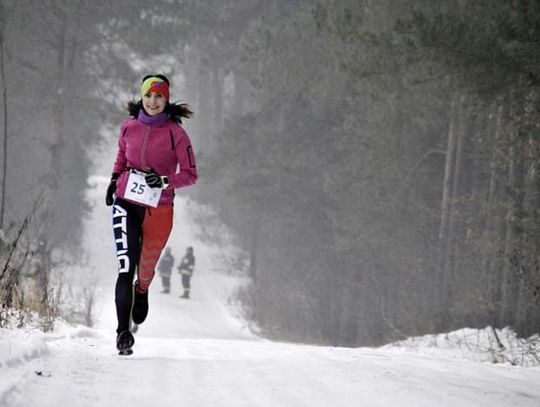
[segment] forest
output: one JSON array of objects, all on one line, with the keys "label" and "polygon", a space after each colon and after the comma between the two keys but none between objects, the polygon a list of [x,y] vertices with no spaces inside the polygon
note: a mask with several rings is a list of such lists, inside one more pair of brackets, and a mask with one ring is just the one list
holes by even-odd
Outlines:
[{"label": "forest", "polygon": [[225,225],[245,254],[248,266],[230,273],[247,273],[250,283],[237,293],[245,314],[267,338],[344,346],[376,345],[411,336],[466,327],[513,327],[522,337],[538,332],[540,317],[540,167],[540,2],[536,0],[325,0],[162,0],[158,1],[0,0],[0,163],[1,198],[0,205],[0,325],[11,308],[32,307],[48,317],[59,313],[54,270],[83,258],[79,231],[88,208],[83,196],[96,159],[90,153],[99,144],[114,148],[127,101],[135,98],[138,81],[146,73],[159,70],[170,77],[178,99],[191,105],[196,112],[190,132],[197,154],[200,178],[190,197],[213,211],[197,219],[207,230],[208,238],[219,243],[220,225]]}]

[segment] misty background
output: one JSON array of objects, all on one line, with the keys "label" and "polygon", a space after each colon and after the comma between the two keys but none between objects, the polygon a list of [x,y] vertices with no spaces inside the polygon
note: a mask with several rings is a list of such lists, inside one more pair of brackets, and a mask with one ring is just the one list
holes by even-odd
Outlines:
[{"label": "misty background", "polygon": [[[206,239],[219,246],[226,229],[242,253],[229,272],[247,277],[250,283],[237,293],[246,317],[268,338],[345,346],[381,344],[410,336],[465,327],[512,326],[521,336],[538,332],[540,312],[539,148],[540,138],[540,3],[532,0],[449,0],[438,2],[423,0],[164,0],[158,1],[0,0],[1,249],[0,290],[3,317],[10,307],[35,309],[49,319],[67,313],[91,325],[94,277],[84,266],[86,249],[82,244],[82,227],[91,209],[84,197],[92,176],[110,177],[121,120],[127,119],[126,102],[138,98],[140,79],[148,73],[163,73],[171,79],[171,100],[189,103],[196,115],[185,124],[195,149],[200,177],[197,185],[180,192],[202,208],[195,218]],[[81,303],[70,311],[63,298],[70,294]],[[77,269],[76,282],[68,283]]]}]

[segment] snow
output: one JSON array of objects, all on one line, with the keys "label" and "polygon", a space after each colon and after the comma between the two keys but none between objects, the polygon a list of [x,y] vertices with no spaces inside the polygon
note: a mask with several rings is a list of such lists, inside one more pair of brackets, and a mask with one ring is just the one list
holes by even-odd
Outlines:
[{"label": "snow", "polygon": [[508,327],[501,330],[487,327],[483,329],[476,329],[466,328],[444,334],[433,335],[411,338],[385,346],[383,349],[398,353],[412,353],[440,358],[463,359],[481,362],[504,363],[523,366],[540,366],[540,339],[537,334],[526,339],[518,337],[516,333]]},{"label": "snow", "polygon": [[[416,338],[377,349],[363,348],[352,349],[280,343],[263,340],[253,335],[240,320],[232,316],[225,305],[211,299],[212,288],[227,286],[217,275],[210,274],[197,282],[200,297],[194,293],[193,300],[184,300],[175,295],[159,294],[159,285],[153,284],[150,296],[150,315],[136,335],[135,353],[131,356],[118,356],[114,348],[114,313],[112,296],[103,295],[102,311],[96,328],[59,324],[54,333],[45,334],[33,329],[0,329],[0,406],[59,406],[76,404],[80,406],[147,406],[157,402],[161,405],[222,406],[420,406],[538,406],[540,402],[540,368],[488,363],[463,359],[460,349],[447,338],[475,333],[470,330],[428,337]],[[484,333],[477,330],[475,337],[481,338]]]},{"label": "snow", "polygon": [[117,356],[114,346],[114,332],[106,325],[92,329],[79,326],[60,325],[52,335],[32,330],[1,330],[0,405],[5,406],[115,406],[181,405],[200,406],[395,406],[538,406],[540,402],[540,368],[515,366],[448,358],[444,348],[429,347],[429,356],[417,353],[425,347],[419,345],[400,353],[404,345],[379,348],[340,348],[271,342],[253,336],[231,318],[224,318],[224,309],[217,312],[214,304],[202,300],[186,301],[171,295],[152,293],[148,324],[142,324],[136,336],[135,353],[130,356]]},{"label": "snow", "polygon": [[[0,406],[20,407],[97,406],[249,406],[307,406],[311,407],[346,406],[540,406],[540,368],[533,358],[494,358],[493,332],[489,329],[479,330],[465,329],[450,333],[413,338],[380,348],[342,348],[273,342],[258,337],[242,319],[232,298],[235,288],[244,283],[239,274],[225,272],[222,254],[232,249],[223,245],[219,248],[207,246],[197,240],[194,226],[187,221],[191,207],[188,199],[179,196],[176,201],[175,228],[171,243],[177,262],[185,247],[193,243],[198,261],[193,281],[192,300],[180,299],[180,276],[173,274],[172,294],[161,294],[161,283],[157,277],[151,286],[149,317],[135,335],[134,355],[119,356],[115,348],[114,271],[115,263],[109,231],[109,216],[101,201],[103,180],[96,180],[100,187],[93,191],[96,202],[87,238],[91,243],[87,272],[99,276],[96,291],[95,327],[90,328],[58,322],[53,332],[45,334],[34,328],[0,329]],[[497,332],[507,351],[514,356],[527,349],[525,341],[507,329]],[[519,366],[511,365],[520,360],[524,362]]]}]

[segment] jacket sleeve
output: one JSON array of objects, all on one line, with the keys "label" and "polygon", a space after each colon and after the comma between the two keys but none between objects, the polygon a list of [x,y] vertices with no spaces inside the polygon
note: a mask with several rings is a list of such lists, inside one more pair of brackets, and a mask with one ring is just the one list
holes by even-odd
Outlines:
[{"label": "jacket sleeve", "polygon": [[128,122],[124,122],[121,127],[121,129],[118,144],[118,150],[117,155],[112,172],[120,174],[125,170],[127,165],[126,150],[126,146],[125,137],[127,129],[126,124]]},{"label": "jacket sleeve", "polygon": [[195,184],[197,179],[197,172],[195,159],[192,146],[189,138],[186,132],[179,126],[175,129],[178,136],[180,136],[177,144],[175,150],[180,169],[180,171],[169,178],[169,188],[179,188]]}]

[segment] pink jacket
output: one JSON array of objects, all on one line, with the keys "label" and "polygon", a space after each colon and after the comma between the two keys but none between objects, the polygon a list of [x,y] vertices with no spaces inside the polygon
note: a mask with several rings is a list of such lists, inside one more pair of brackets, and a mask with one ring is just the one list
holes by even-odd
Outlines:
[{"label": "pink jacket", "polygon": [[125,199],[124,196],[130,168],[146,171],[151,169],[161,176],[169,176],[169,186],[163,190],[158,205],[171,204],[174,199],[174,189],[196,184],[197,176],[196,164],[189,137],[182,127],[166,117],[161,120],[155,120],[150,123],[144,123],[139,119],[129,119],[122,123],[117,156],[112,172],[121,174],[117,180],[116,196]]}]

